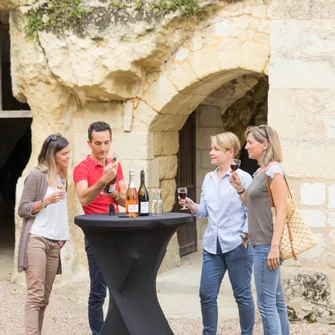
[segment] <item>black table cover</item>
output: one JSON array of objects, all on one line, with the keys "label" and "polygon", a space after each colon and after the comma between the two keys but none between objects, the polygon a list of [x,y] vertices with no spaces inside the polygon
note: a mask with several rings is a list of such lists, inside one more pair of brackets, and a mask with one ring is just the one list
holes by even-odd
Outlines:
[{"label": "black table cover", "polygon": [[110,292],[110,302],[106,319],[100,335],[172,335],[173,333],[162,311],[157,298],[156,287],[156,276],[166,251],[167,246],[172,236],[181,225],[192,222],[192,215],[182,213],[165,213],[160,216],[153,216],[129,218],[123,214],[111,216],[107,214],[99,214],[83,215],[75,217],[75,223],[82,228],[104,277]]}]

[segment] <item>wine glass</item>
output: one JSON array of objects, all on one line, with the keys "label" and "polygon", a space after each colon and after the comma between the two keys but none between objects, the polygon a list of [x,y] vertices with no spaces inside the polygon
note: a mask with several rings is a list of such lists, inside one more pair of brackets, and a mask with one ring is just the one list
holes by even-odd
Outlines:
[{"label": "wine glass", "polygon": [[66,179],[58,178],[56,180],[57,188],[62,194],[63,195],[62,200],[64,200],[66,196],[66,187],[67,183]]},{"label": "wine glass", "polygon": [[[178,193],[178,197],[179,195],[180,199],[186,199],[187,195],[187,188],[185,187],[180,187],[180,189],[179,187],[177,191]],[[180,209],[183,210],[188,210],[188,209],[185,205]]]},{"label": "wine glass", "polygon": [[235,159],[231,162],[230,167],[232,171],[236,171],[240,166],[241,162],[241,160],[237,159]]},{"label": "wine glass", "polygon": [[57,179],[57,187],[59,191],[65,192],[66,190],[66,186],[67,182],[66,179],[62,179],[61,178]]},{"label": "wine glass", "polygon": [[163,200],[161,198],[161,192],[162,190],[160,189],[155,190],[157,191],[157,214],[158,216],[162,214],[163,214],[163,206],[164,208]]},{"label": "wine glass", "polygon": [[152,189],[152,197],[151,210],[152,216],[157,216],[158,214],[158,208],[157,197],[156,193],[157,195],[157,191],[156,189]]}]

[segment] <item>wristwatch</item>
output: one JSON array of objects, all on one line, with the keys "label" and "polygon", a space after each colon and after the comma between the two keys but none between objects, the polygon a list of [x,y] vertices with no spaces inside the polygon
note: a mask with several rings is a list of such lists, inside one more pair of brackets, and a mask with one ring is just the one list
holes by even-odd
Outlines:
[{"label": "wristwatch", "polygon": [[240,235],[241,239],[246,243],[248,242],[248,237],[246,236]]}]

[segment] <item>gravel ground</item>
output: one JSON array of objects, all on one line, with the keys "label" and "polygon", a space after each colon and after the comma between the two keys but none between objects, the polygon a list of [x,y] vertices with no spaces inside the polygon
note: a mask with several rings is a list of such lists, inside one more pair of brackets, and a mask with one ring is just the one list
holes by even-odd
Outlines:
[{"label": "gravel ground", "polygon": [[[68,335],[90,335],[87,320],[87,310],[86,303],[88,291],[88,282],[77,282],[61,286],[55,286],[52,293],[49,306],[46,313],[43,335],[53,335],[57,334]],[[1,276],[0,281],[0,335],[24,335],[23,322],[25,295],[25,287],[11,283],[9,276]],[[291,324],[291,335],[335,335],[335,327],[320,323],[310,324],[299,322]],[[168,318],[171,327],[175,335],[201,335],[201,320],[188,318],[182,319],[176,319]],[[230,335],[239,335],[238,320],[234,319],[228,320],[221,320],[217,335],[229,334]],[[258,335],[262,334],[262,328],[258,320],[256,325],[254,334]]]}]

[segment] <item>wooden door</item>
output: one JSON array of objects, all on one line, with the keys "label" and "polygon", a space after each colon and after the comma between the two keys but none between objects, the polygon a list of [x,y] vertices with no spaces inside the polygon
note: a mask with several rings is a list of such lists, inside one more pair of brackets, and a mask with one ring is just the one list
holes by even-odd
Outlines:
[{"label": "wooden door", "polygon": [[[178,164],[177,176],[176,179],[177,187],[187,187],[188,191],[188,197],[196,201],[196,136],[195,111],[189,117],[179,133],[179,141]],[[180,248],[180,256],[184,256],[197,250],[197,242],[196,219],[194,218],[192,222],[181,227],[178,231],[177,235]],[[178,196],[176,191],[176,199],[173,211],[190,212],[188,211],[181,211],[178,202]]]}]

